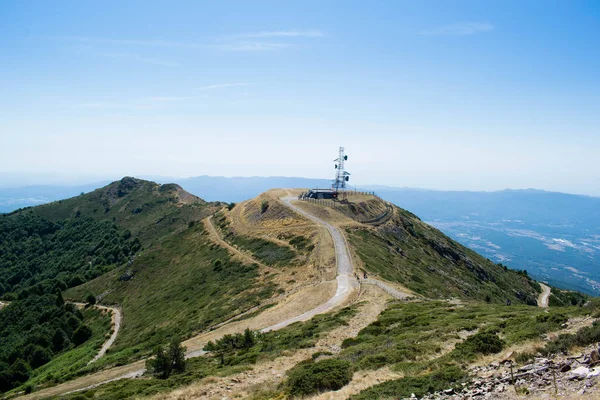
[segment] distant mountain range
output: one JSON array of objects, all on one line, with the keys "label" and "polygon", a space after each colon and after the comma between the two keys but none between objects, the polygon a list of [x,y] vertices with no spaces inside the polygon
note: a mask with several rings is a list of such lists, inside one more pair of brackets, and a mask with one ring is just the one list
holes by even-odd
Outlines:
[{"label": "distant mountain range", "polygon": [[[491,192],[441,191],[364,185],[362,189],[373,190],[383,198],[405,209],[409,210],[461,243],[470,247],[491,259],[517,269],[527,269],[532,276],[555,285],[600,296],[600,198],[536,190],[508,190]],[[187,191],[208,201],[238,202],[252,198],[273,187],[329,187],[331,180],[288,177],[237,177],[233,178],[200,176],[186,179],[153,179],[160,183],[177,182]],[[37,205],[77,195],[83,192],[88,192],[108,182],[99,182],[93,184],[73,186],[30,186],[6,189],[0,187],[0,212],[9,212],[22,207]]]}]

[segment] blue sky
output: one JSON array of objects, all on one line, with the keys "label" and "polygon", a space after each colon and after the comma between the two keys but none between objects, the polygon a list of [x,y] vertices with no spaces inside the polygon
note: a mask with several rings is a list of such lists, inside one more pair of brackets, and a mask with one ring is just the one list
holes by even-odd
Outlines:
[{"label": "blue sky", "polygon": [[489,190],[508,188],[535,188],[600,195],[600,4],[596,1],[300,1],[296,2],[104,1],[14,1],[0,1],[0,178],[6,182],[27,178],[27,182],[77,181],[133,175],[188,176],[207,175],[244,176],[286,175],[329,178],[338,145],[346,146],[355,183],[446,189]]}]

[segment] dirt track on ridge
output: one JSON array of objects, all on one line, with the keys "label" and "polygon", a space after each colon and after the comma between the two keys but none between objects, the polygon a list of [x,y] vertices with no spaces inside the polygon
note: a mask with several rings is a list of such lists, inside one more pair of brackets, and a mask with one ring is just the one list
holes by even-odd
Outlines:
[{"label": "dirt track on ridge", "polygon": [[538,300],[538,306],[543,308],[547,308],[549,305],[549,297],[551,293],[551,288],[548,286],[540,282],[541,283],[539,283],[543,290],[541,294],[539,295]]}]

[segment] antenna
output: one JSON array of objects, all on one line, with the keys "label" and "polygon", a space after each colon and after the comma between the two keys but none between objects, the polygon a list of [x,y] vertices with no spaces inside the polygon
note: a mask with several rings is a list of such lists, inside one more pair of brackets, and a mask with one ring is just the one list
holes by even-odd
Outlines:
[{"label": "antenna", "polygon": [[335,191],[336,197],[340,190],[346,188],[346,182],[348,182],[350,177],[350,173],[345,170],[344,166],[344,162],[348,160],[348,156],[345,153],[344,147],[339,147],[339,154],[338,158],[334,160],[335,164],[336,174],[335,178],[333,181],[332,187]]}]

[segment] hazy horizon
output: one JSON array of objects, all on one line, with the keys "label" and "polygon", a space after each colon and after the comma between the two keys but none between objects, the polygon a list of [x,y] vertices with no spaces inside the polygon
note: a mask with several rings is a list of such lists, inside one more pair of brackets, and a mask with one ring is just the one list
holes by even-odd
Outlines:
[{"label": "hazy horizon", "polygon": [[501,2],[456,1],[450,9],[438,1],[389,1],[345,7],[345,3],[310,1],[284,3],[228,1],[213,3],[182,1],[175,7],[163,2],[133,1],[125,3],[66,1],[52,4],[30,1],[0,3],[0,70],[3,95],[0,99],[0,174],[15,181],[82,182],[125,176],[305,176],[329,179],[338,146],[346,146],[353,183],[447,190],[485,191],[528,188],[600,196],[600,73],[600,55],[596,50],[600,29],[600,5],[592,0],[574,3],[505,1]]},{"label": "hazy horizon", "polygon": [[[50,180],[41,179],[27,178],[23,180],[7,180],[5,176],[0,175],[0,190],[5,189],[15,189],[39,186],[74,187],[83,186],[92,186],[97,185],[100,187],[107,184],[121,179],[127,176],[164,183],[168,183],[190,179],[201,178],[250,179],[254,178],[261,179],[295,179],[332,181],[332,179],[321,177],[291,176],[274,175],[268,176],[241,176],[243,175],[233,176],[203,175],[191,176],[170,176],[128,175],[124,175],[109,177],[98,177],[86,179],[85,177],[78,177],[74,181],[67,178]],[[394,189],[400,189],[448,192],[470,192],[489,193],[507,191],[538,191],[559,193],[578,196],[600,197],[600,195],[581,193],[558,191],[532,187],[514,188],[508,187],[497,189],[488,190],[466,189],[443,189],[432,187],[402,186],[374,184],[369,182],[361,182],[359,183],[352,183],[348,188],[368,188],[375,191],[377,187],[385,190]]]}]

